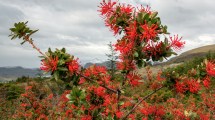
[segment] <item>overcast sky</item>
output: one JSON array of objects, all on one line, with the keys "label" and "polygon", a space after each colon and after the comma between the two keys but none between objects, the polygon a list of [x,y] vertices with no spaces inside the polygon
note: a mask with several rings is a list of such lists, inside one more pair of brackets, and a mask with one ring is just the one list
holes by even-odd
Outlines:
[{"label": "overcast sky", "polygon": [[[22,46],[20,44],[21,40],[17,40],[11,41],[8,36],[10,33],[9,28],[13,26],[14,22],[25,21],[29,21],[29,26],[33,29],[40,29],[33,37],[38,47],[40,47],[43,52],[47,51],[48,46],[52,48],[52,49],[66,47],[68,52],[79,58],[81,63],[103,61],[108,58],[104,54],[109,52],[107,45],[110,41],[114,43],[117,39],[112,34],[104,25],[104,23],[98,12],[98,6],[101,0],[0,0],[0,66],[21,66],[29,68],[38,68],[40,65],[39,53],[32,49],[30,45],[26,44]],[[121,2],[137,5],[142,4],[151,6],[152,10],[159,12],[159,15],[163,24],[168,26],[168,31],[173,34],[180,34],[186,42],[185,48],[181,52],[204,45],[215,44],[215,1],[213,0],[140,0],[118,0]]]}]

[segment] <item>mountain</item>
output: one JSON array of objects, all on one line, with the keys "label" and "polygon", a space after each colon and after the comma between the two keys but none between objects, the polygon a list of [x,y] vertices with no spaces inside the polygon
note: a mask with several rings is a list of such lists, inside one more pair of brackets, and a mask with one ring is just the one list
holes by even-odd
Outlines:
[{"label": "mountain", "polygon": [[167,64],[178,63],[193,59],[193,58],[197,57],[201,57],[206,56],[209,51],[210,51],[214,52],[215,50],[215,44],[213,45],[209,45],[196,48],[185,52],[181,54],[180,55],[173,58],[172,58],[163,64]]},{"label": "mountain", "polygon": [[36,77],[37,75],[41,74],[41,71],[38,69],[32,69],[20,67],[0,67],[0,82],[7,81],[15,80],[19,77],[26,76],[32,77]]},{"label": "mountain", "polygon": [[90,62],[85,64],[84,67],[85,68],[87,68],[93,65],[102,66],[104,66],[108,68],[109,69],[111,67],[108,67],[112,64],[111,63],[110,61],[107,61],[99,63],[94,63]]}]

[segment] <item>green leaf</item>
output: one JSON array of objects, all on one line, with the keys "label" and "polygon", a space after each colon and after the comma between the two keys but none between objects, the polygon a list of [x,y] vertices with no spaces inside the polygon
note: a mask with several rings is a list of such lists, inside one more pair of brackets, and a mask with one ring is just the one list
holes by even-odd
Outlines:
[{"label": "green leaf", "polygon": [[153,12],[150,16],[152,19],[156,17],[158,13],[159,12]]},{"label": "green leaf", "polygon": [[120,100],[119,105],[123,105],[124,103],[125,102],[121,101]]},{"label": "green leaf", "polygon": [[64,48],[63,47],[61,51],[64,53],[66,53],[66,49]]},{"label": "green leaf", "polygon": [[133,55],[134,55],[134,57],[138,58],[139,56],[138,52],[136,50]]},{"label": "green leaf", "polygon": [[159,17],[155,18],[157,19],[157,23],[159,27],[161,25],[161,21]]},{"label": "green leaf", "polygon": [[160,62],[164,61],[163,60],[163,57],[160,57]]},{"label": "green leaf", "polygon": [[58,70],[61,71],[68,71],[68,69],[64,67],[58,67]]},{"label": "green leaf", "polygon": [[39,30],[33,30],[35,31],[31,31],[30,34],[27,35],[30,36],[38,31]]},{"label": "green leaf", "polygon": [[143,21],[146,21],[144,20],[148,21],[149,20],[149,16],[150,16],[147,12],[144,16]]},{"label": "green leaf", "polygon": [[57,71],[55,71],[53,75],[54,75],[55,80],[58,81],[59,79],[59,72]]},{"label": "green leaf", "polygon": [[179,55],[175,52],[172,52],[173,55]]},{"label": "green leaf", "polygon": [[23,45],[26,41],[24,41],[19,44]]},{"label": "green leaf", "polygon": [[144,64],[145,66],[145,61],[143,60],[139,60],[138,59],[137,64],[139,68],[143,67]]},{"label": "green leaf", "polygon": [[144,23],[144,18],[146,14],[147,16],[147,13],[145,12],[142,12],[138,13],[137,21],[142,24]]}]

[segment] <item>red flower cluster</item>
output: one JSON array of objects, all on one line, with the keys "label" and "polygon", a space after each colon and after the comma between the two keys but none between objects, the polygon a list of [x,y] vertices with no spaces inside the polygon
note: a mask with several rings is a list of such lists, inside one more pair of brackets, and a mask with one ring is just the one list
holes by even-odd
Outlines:
[{"label": "red flower cluster", "polygon": [[145,12],[151,14],[152,13],[150,9],[151,9],[148,5],[145,7],[144,8],[141,4],[140,8],[137,9],[141,12]]},{"label": "red flower cluster", "polygon": [[144,108],[140,109],[141,113],[144,114],[146,120],[148,119],[146,118],[150,115],[154,115],[154,117],[158,120],[160,120],[162,117],[163,116],[166,114],[165,109],[163,106],[156,106],[150,105],[146,105]]},{"label": "red flower cluster", "polygon": [[114,115],[117,111],[116,112],[116,107],[117,103],[116,96],[115,94],[109,94],[107,90],[105,88],[98,86],[100,87],[91,86],[89,87],[88,88],[86,99],[90,106],[89,106],[88,110],[91,110],[88,112],[93,112],[94,110],[98,110],[98,109],[102,110],[100,112],[103,116],[107,117],[109,115]]},{"label": "red flower cluster", "polygon": [[185,93],[183,92],[190,91],[192,93],[198,93],[198,92],[200,89],[200,84],[197,80],[193,79],[189,79],[187,78],[186,80],[180,81],[182,82],[177,81],[175,85],[176,91],[180,93]]},{"label": "red flower cluster", "polygon": [[126,55],[131,54],[133,50],[134,44],[133,42],[127,41],[129,40],[125,38],[125,39],[120,40],[113,46],[115,46],[115,50],[119,51],[122,55]]},{"label": "red flower cluster", "polygon": [[136,39],[138,34],[137,31],[137,23],[136,21],[132,22],[130,22],[132,23],[128,25],[130,26],[126,27],[126,31],[127,37],[130,41],[131,39],[131,42],[135,40]]},{"label": "red flower cluster", "polygon": [[107,4],[105,0],[103,0],[103,2],[99,4],[101,4],[100,8],[102,9],[98,11],[101,12],[101,15],[105,15],[106,17],[110,17],[112,13],[114,10],[114,5],[117,3],[115,2],[110,1],[112,0],[108,0],[108,2]]},{"label": "red flower cluster", "polygon": [[183,93],[187,90],[186,86],[183,82],[179,83],[181,82],[176,82],[175,87],[177,92],[182,93]]},{"label": "red flower cluster", "polygon": [[156,24],[152,24],[150,27],[148,24],[143,24],[145,25],[141,25],[141,27],[143,30],[141,38],[143,41],[144,39],[147,44],[149,41],[149,40],[153,40],[157,35],[158,34],[156,30],[158,27]]},{"label": "red flower cluster", "polygon": [[203,81],[203,85],[207,88],[209,88],[210,84],[210,77],[206,76]]},{"label": "red flower cluster", "polygon": [[174,48],[176,50],[180,50],[182,47],[183,49],[183,47],[185,43],[184,41],[181,41],[182,37],[180,38],[179,39],[178,35],[174,35],[174,37],[170,37],[171,42],[170,46]]},{"label": "red flower cluster", "polygon": [[[111,78],[109,74],[106,73],[108,73],[106,67],[102,66],[98,66],[95,65],[91,66],[83,71],[83,75],[86,77],[93,78],[93,80],[97,80],[93,82],[97,82],[96,81],[101,85],[104,84],[108,84],[110,80],[110,78]],[[86,81],[85,78],[81,77],[80,82],[80,84],[84,83]]]},{"label": "red flower cluster", "polygon": [[128,79],[130,84],[133,86],[137,86],[141,84],[143,82],[140,82],[141,78],[140,75],[138,75],[134,73],[129,73],[127,76]]},{"label": "red flower cluster", "polygon": [[57,71],[58,57],[53,57],[55,58],[51,57],[48,57],[50,58],[43,59],[41,65],[43,65],[39,68],[42,70],[46,72],[51,72],[49,71],[54,72],[56,69]]},{"label": "red flower cluster", "polygon": [[78,59],[73,59],[75,60],[72,60],[66,64],[68,64],[68,69],[71,74],[77,73],[79,69],[80,66],[78,62],[77,63]]},{"label": "red flower cluster", "polygon": [[132,60],[131,60],[124,58],[121,56],[120,59],[123,60],[118,62],[117,61],[116,66],[118,70],[135,70],[136,69],[135,62]]},{"label": "red flower cluster", "polygon": [[200,85],[199,82],[193,79],[189,80],[188,79],[187,83],[189,91],[193,93],[197,93],[200,89]]},{"label": "red flower cluster", "polygon": [[206,65],[206,70],[208,75],[215,77],[215,64],[214,64],[211,62],[207,62]]}]

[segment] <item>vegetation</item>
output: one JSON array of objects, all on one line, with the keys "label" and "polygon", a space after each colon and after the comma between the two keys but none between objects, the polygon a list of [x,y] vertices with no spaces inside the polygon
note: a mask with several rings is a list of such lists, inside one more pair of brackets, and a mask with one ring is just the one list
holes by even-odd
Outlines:
[{"label": "vegetation", "polygon": [[[51,73],[51,78],[48,80],[27,82],[27,86],[22,83],[26,91],[19,96],[11,97],[12,93],[7,100],[3,98],[1,113],[7,112],[3,119],[57,119],[69,119],[94,120],[98,119],[117,120],[133,119],[152,120],[173,119],[177,120],[192,119],[202,119],[204,120],[215,119],[215,93],[214,88],[215,64],[212,57],[203,61],[199,60],[190,63],[184,72],[183,68],[179,66],[173,69],[178,71],[168,71],[163,73],[160,70],[157,74],[153,75],[150,66],[146,67],[146,78],[142,77],[136,70],[147,65],[146,63],[150,61],[160,61],[176,53],[173,51],[183,48],[185,43],[176,35],[165,38],[169,34],[166,26],[162,24],[157,12],[151,11],[149,7],[145,7],[141,6],[136,8],[132,6],[104,0],[99,7],[99,11],[103,17],[106,25],[116,35],[121,35],[121,38],[114,44],[115,50],[119,52],[119,61],[116,68],[117,72],[112,76],[105,67],[94,65],[82,70],[76,57],[67,53],[65,48],[53,50],[49,49],[44,54],[34,43],[31,35],[39,30],[32,30],[27,26],[27,22],[23,22],[15,23],[13,28],[11,28],[11,39],[17,38],[22,39],[22,44],[28,43],[41,54],[42,64],[40,69],[47,73]],[[19,89],[11,85],[10,91]],[[160,37],[162,35],[164,36],[164,40]],[[8,108],[9,104],[13,108]]]}]

